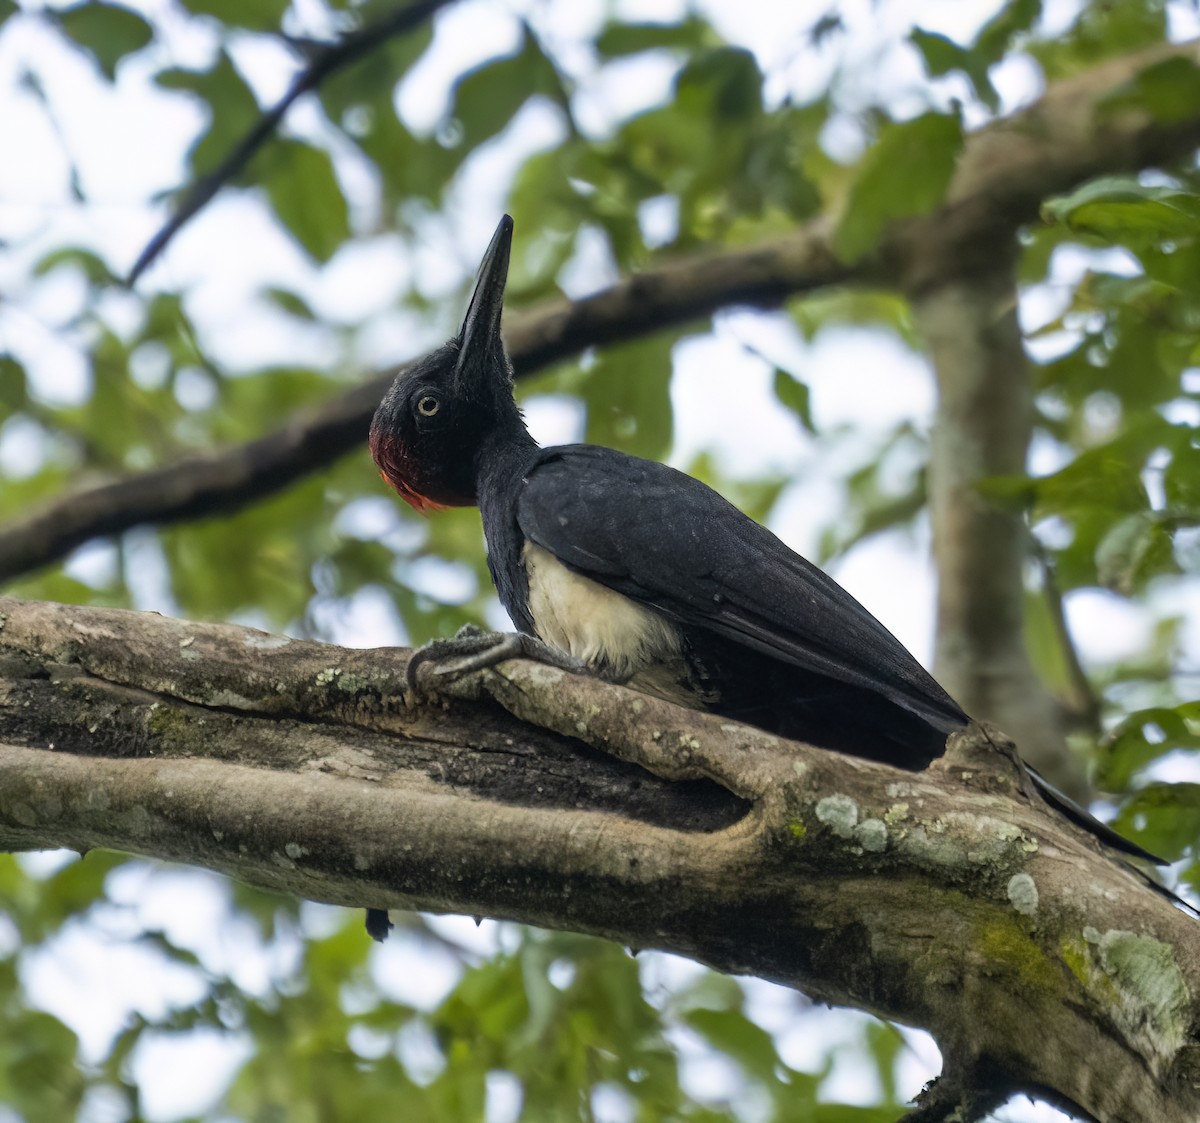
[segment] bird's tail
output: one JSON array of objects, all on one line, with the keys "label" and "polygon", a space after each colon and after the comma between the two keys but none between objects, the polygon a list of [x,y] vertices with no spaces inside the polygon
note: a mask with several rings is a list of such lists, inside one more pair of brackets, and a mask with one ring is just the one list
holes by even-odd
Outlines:
[{"label": "bird's tail", "polygon": [[[1107,846],[1125,855],[1159,866],[1166,866],[1168,862],[1122,836],[1109,826],[1102,822],[1047,780],[1026,763],[1025,768],[1043,799]],[[1200,918],[1200,910],[1161,883],[1152,875],[1136,867],[1132,867],[1155,891],[1194,916]]]},{"label": "bird's tail", "polygon": [[1098,819],[1051,783],[1027,763],[1023,762],[1039,793],[1046,801],[1074,822],[1113,849],[1156,865],[1162,866],[1169,863],[1122,836],[1109,826]]}]

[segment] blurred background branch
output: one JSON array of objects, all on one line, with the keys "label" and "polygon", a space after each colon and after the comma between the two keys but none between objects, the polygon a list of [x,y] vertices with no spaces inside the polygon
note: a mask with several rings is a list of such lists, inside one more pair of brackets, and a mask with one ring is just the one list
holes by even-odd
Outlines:
[{"label": "blurred background branch", "polygon": [[159,256],[174,236],[231,180],[244,174],[255,153],[271,139],[294,103],[305,94],[315,91],[321,84],[341,70],[358,62],[370,52],[380,49],[393,37],[407,33],[446,4],[450,0],[418,0],[410,4],[398,6],[387,14],[354,30],[334,43],[324,44],[311,40],[288,39],[289,45],[297,47],[302,43],[307,65],[293,81],[284,97],[271,107],[237,143],[219,165],[188,187],[169,220],[154,236],[139,255],[128,275],[126,283],[132,286],[140,276]]}]

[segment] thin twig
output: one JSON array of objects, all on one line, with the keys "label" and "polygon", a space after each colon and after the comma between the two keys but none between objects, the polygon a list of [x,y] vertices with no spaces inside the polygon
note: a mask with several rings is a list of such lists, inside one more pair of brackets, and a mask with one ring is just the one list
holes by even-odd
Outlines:
[{"label": "thin twig", "polygon": [[1058,582],[1055,564],[1044,544],[1029,532],[1030,549],[1041,570],[1042,591],[1050,616],[1052,626],[1063,658],[1067,680],[1067,697],[1062,700],[1064,715],[1073,723],[1093,734],[1100,733],[1101,699],[1094,688],[1083,664],[1066,619],[1063,594]]},{"label": "thin twig", "polygon": [[264,113],[219,165],[194,183],[173,215],[144,248],[128,275],[126,284],[132,286],[149,265],[155,260],[177,232],[201,210],[230,179],[243,169],[259,148],[269,140],[294,102],[306,93],[315,90],[332,74],[352,64],[393,38],[412,29],[452,0],[416,0],[373,23],[363,26],[335,43],[318,49],[307,67],[298,75],[285,95],[274,107]]}]

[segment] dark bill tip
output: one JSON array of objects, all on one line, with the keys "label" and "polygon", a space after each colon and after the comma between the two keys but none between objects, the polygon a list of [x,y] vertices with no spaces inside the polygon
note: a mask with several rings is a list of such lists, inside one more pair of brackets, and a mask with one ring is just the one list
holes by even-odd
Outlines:
[{"label": "dark bill tip", "polygon": [[460,333],[460,368],[467,358],[488,350],[499,339],[501,315],[512,241],[513,219],[505,214],[498,225],[477,272],[475,288],[468,307]]}]

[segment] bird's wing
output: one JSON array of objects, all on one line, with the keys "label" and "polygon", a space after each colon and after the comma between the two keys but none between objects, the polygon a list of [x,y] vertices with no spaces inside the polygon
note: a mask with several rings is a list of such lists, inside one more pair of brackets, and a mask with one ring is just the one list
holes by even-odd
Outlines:
[{"label": "bird's wing", "polygon": [[574,445],[547,449],[528,475],[518,503],[517,521],[525,537],[545,549],[571,569],[687,625],[698,626],[793,665],[874,691],[946,732],[965,724],[965,714],[888,630],[839,585],[705,485],[669,467],[598,446]]}]

